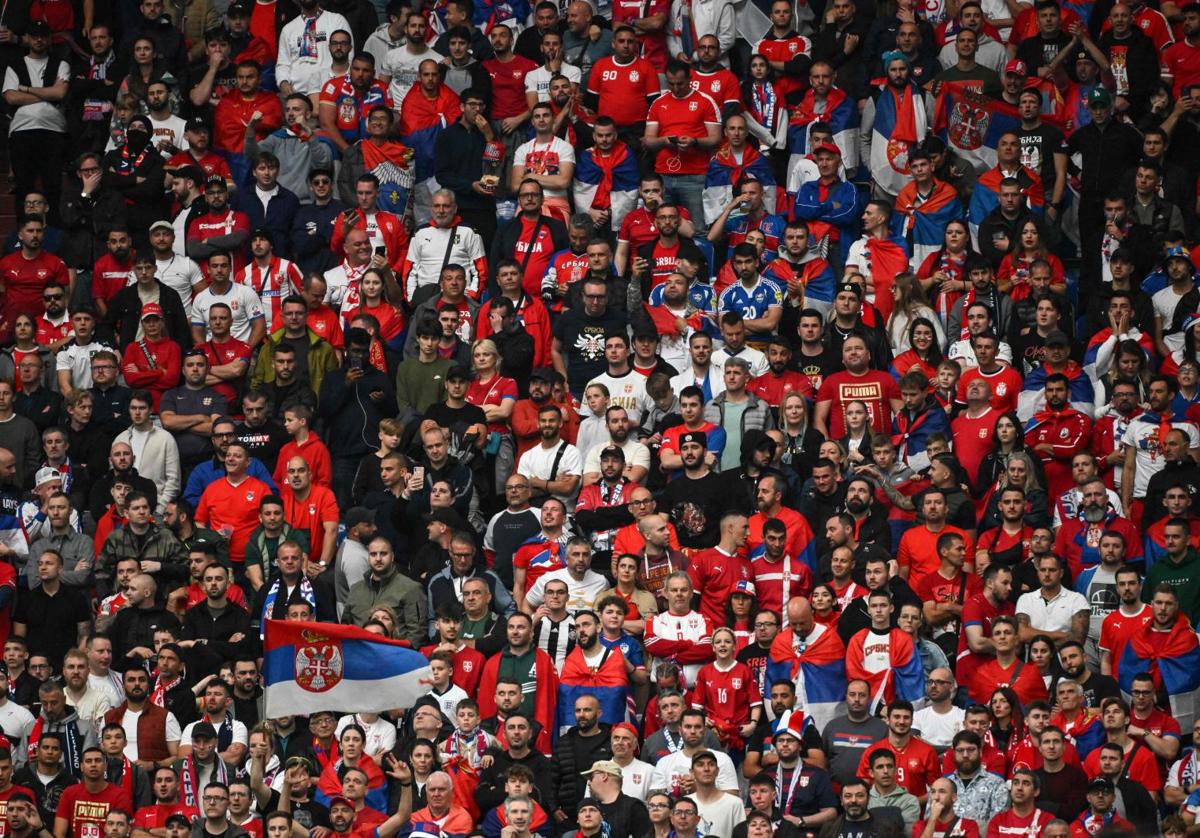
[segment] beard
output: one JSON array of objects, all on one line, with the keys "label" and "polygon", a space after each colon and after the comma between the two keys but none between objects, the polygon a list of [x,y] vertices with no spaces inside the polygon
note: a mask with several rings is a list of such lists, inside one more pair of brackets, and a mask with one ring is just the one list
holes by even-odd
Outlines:
[{"label": "beard", "polygon": [[1087,523],[1094,524],[1102,522],[1106,516],[1106,510],[1096,506],[1086,506],[1083,511],[1083,518]]},{"label": "beard", "polygon": [[846,507],[847,511],[854,515],[860,514],[866,511],[869,507],[868,503],[858,498],[854,498],[846,500]]}]

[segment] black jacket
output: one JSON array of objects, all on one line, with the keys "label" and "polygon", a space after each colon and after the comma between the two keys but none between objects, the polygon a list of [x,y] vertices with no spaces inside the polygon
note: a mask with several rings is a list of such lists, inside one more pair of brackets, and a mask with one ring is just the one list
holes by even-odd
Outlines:
[{"label": "black jacket", "polygon": [[[346,379],[348,368],[344,367],[329,370],[322,379],[319,397],[319,408],[326,430],[324,438],[329,441],[330,452],[338,457],[357,459],[366,454],[378,449],[378,430],[380,420],[391,413],[396,405],[392,379],[369,364],[364,366],[362,378],[348,386]],[[382,392],[382,397],[372,398],[370,394]]]},{"label": "black jacket", "polygon": [[[121,171],[123,146],[107,153],[101,163],[103,170],[101,184],[104,189],[116,192],[125,202],[127,219],[131,230],[137,233],[148,229],[151,224],[167,216],[169,207],[163,197],[164,169],[164,160],[156,150],[150,149],[143,155],[135,155],[129,171]],[[136,236],[134,241],[142,241],[141,236]]]},{"label": "black jacket", "polygon": [[1081,153],[1082,159],[1081,184],[1081,196],[1083,201],[1102,200],[1118,188],[1120,180],[1126,171],[1134,168],[1142,155],[1142,142],[1140,133],[1131,125],[1110,120],[1103,129],[1093,121],[1073,133],[1068,140],[1069,154]]},{"label": "black jacket", "polygon": [[337,265],[338,261],[330,249],[335,219],[348,208],[338,200],[334,199],[324,206],[314,204],[300,205],[293,218],[290,233],[290,242],[292,257],[301,271],[306,274],[314,271],[323,273]]},{"label": "black jacket", "polygon": [[86,197],[82,195],[80,182],[73,175],[69,179],[59,206],[63,231],[62,246],[58,254],[68,266],[80,270],[91,270],[95,262],[107,252],[106,240],[110,231],[117,227],[125,228],[127,224],[125,200],[115,189],[102,186]]},{"label": "black jacket", "polygon": [[1140,524],[1144,529],[1166,515],[1162,505],[1167,489],[1178,486],[1186,489],[1192,502],[1192,508],[1196,509],[1200,499],[1200,466],[1187,456],[1183,462],[1165,461],[1161,470],[1152,476],[1148,482],[1143,507],[1143,516]]},{"label": "black jacket", "polygon": [[[102,324],[106,334],[111,337],[115,345],[125,347],[135,340],[139,326],[142,307],[136,284],[121,289],[109,304],[108,312]],[[163,310],[167,335],[185,350],[191,347],[192,342],[190,322],[178,293],[156,279],[159,292],[159,303]]]},{"label": "black jacket", "polygon": [[446,128],[438,138],[435,160],[435,171],[438,184],[454,191],[459,209],[480,211],[495,208],[495,198],[478,193],[470,186],[483,175],[483,154],[487,141],[477,128],[465,128],[460,120]]},{"label": "black jacket", "polygon": [[[230,603],[219,617],[213,618],[205,600],[190,608],[185,614],[183,630],[184,640],[202,640],[225,659],[232,659],[237,655],[253,651],[257,637],[253,632],[249,614],[239,606]],[[229,637],[239,633],[244,636],[238,641],[231,641]]]},{"label": "black jacket", "polygon": [[171,613],[160,607],[146,609],[130,607],[119,609],[109,631],[113,646],[113,666],[116,671],[122,671],[128,660],[128,650],[141,646],[154,650],[153,636],[155,629],[161,626],[170,626],[178,631],[179,620]]},{"label": "black jacket", "polygon": [[[112,503],[111,490],[114,474],[111,468],[106,472],[102,474],[92,481],[88,503],[88,509],[92,514],[93,518],[97,520],[101,517]],[[131,467],[132,480],[134,491],[145,493],[149,499],[152,509],[156,507],[157,497],[157,488],[153,481],[138,474],[136,467]]]},{"label": "black jacket", "polygon": [[612,759],[610,739],[610,724],[599,722],[599,732],[589,737],[581,736],[577,727],[572,727],[565,733],[559,736],[553,747],[553,759],[557,769],[558,781],[557,793],[560,807],[573,819],[579,801],[583,799],[587,790],[587,777],[580,773],[589,770],[595,761]]},{"label": "black jacket", "polygon": [[[482,772],[475,794],[475,798],[480,810],[485,812],[503,803],[506,797],[505,786],[507,770],[513,765],[520,764],[529,769],[533,775],[533,785],[536,798],[551,817],[559,806],[555,783],[556,767],[562,771],[561,763],[557,766],[547,757],[531,748],[528,756],[516,760],[506,751],[493,751],[494,762]],[[488,729],[486,719],[483,728]],[[495,733],[494,729],[488,732]]]}]

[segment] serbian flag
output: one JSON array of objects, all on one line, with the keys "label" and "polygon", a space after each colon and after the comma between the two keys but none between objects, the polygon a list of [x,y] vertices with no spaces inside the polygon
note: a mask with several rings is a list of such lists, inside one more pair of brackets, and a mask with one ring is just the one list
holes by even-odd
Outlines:
[{"label": "serbian flag", "polygon": [[730,150],[728,142],[724,142],[709,162],[702,199],[705,219],[709,225],[713,224],[732,199],[734,186],[743,177],[748,175],[762,183],[764,192],[763,205],[768,213],[781,213],[778,202],[782,196],[785,203],[782,213],[787,213],[786,196],[779,193],[773,171],[769,161],[756,149],[748,145],[744,147],[741,162],[737,161]]},{"label": "serbian flag", "polygon": [[[993,166],[977,178],[968,209],[968,223],[974,247],[978,248],[978,228],[984,220],[999,204],[998,195],[1001,181],[1005,178],[997,167]],[[1043,212],[1044,204],[1044,192],[1040,177],[1037,173],[1027,167],[1022,167],[1022,173],[1019,177],[1023,185],[1021,191],[1027,205],[1034,215],[1040,220]]]},{"label": "serbian flag", "polygon": [[768,657],[766,679],[768,685],[787,680],[795,683],[798,700],[797,708],[808,714],[820,730],[843,710],[846,679],[846,648],[834,628],[817,623],[807,637],[796,641],[791,628],[780,632],[773,641]]},{"label": "serbian flag", "polygon": [[[643,306],[652,321],[658,334],[665,337],[678,338],[682,337],[678,326],[676,315],[663,305],[652,305],[647,303]],[[703,315],[698,311],[685,318],[688,325],[695,331],[703,331],[705,323]]]},{"label": "serbian flag", "polygon": [[[367,806],[380,812],[386,812],[388,805],[388,788],[386,779],[379,765],[368,754],[362,754],[356,767],[365,773],[368,781],[365,802]],[[343,767],[343,761],[340,759],[327,762],[320,775],[314,800],[327,807],[331,799],[342,795],[342,782],[339,770]]]},{"label": "serbian flag", "polygon": [[574,199],[577,212],[584,213],[593,208],[610,210],[610,221],[613,231],[618,230],[626,215],[636,207],[639,178],[639,167],[635,156],[623,142],[617,142],[609,156],[597,155],[595,147],[585,150],[578,157],[573,184]]},{"label": "serbian flag", "polygon": [[265,709],[267,718],[308,714],[335,706],[342,712],[382,712],[392,708],[407,708],[428,691],[431,681],[427,659],[404,642],[385,638],[357,627],[321,622],[301,622],[266,620],[265,625],[264,656]]},{"label": "serbian flag", "polygon": [[[924,672],[919,653],[912,641],[912,637],[900,629],[892,628],[885,641],[869,627],[859,631],[851,640],[846,649],[846,676],[848,680],[861,679],[870,685],[872,696],[872,711],[897,699],[914,702],[924,697]],[[891,666],[874,672],[866,667],[866,659],[881,652],[889,655]],[[880,649],[872,650],[872,645],[879,645]]]},{"label": "serbian flag", "polygon": [[408,205],[409,196],[413,183],[413,170],[409,163],[414,155],[413,151],[399,142],[387,142],[381,147],[371,142],[361,142],[360,146],[365,170],[379,178],[379,195],[377,201],[378,208],[403,217]]},{"label": "serbian flag", "polygon": [[[1109,343],[1112,333],[1111,327],[1105,327],[1091,336],[1084,354],[1083,368],[1090,378],[1097,380],[1102,376],[1096,374],[1097,365],[1102,363],[1107,367],[1113,360],[1117,345],[1116,341]],[[1156,358],[1156,351],[1151,337],[1146,333],[1138,331],[1136,341],[1143,350],[1148,365]]]},{"label": "serbian flag", "polygon": [[895,238],[885,239],[867,238],[866,244],[870,265],[871,278],[875,290],[870,300],[878,309],[886,323],[894,307],[893,285],[896,274],[908,271],[909,259],[905,241]]},{"label": "serbian flag", "polygon": [[973,167],[979,175],[997,164],[996,148],[999,137],[1007,131],[1018,131],[1021,125],[1019,114],[1015,107],[972,90],[962,82],[944,82],[936,102],[934,129],[948,144],[957,155]]},{"label": "serbian flag", "polygon": [[576,646],[565,660],[559,678],[557,709],[557,735],[563,734],[576,723],[574,710],[576,701],[579,697],[587,695],[595,697],[600,706],[600,721],[612,725],[631,720],[628,715],[628,701],[631,696],[625,658],[619,648],[606,649],[598,665],[594,668],[589,665],[580,648]]},{"label": "serbian flag", "polygon": [[[551,753],[553,733],[557,731],[556,703],[559,681],[553,662],[547,653],[540,649],[535,649],[534,675],[536,682],[534,718],[543,726],[534,744],[535,749],[545,754]],[[489,718],[496,715],[495,689],[500,676],[500,667],[504,654],[503,650],[489,658],[481,674],[476,698],[481,718]]]},{"label": "serbian flag", "polygon": [[929,256],[941,250],[944,243],[944,233],[949,222],[963,218],[964,211],[955,189],[947,183],[937,180],[930,196],[921,203],[917,204],[917,192],[915,183],[906,184],[899,192],[892,217],[893,233],[905,239],[911,254],[910,263],[911,271],[916,272]]},{"label": "serbian flag", "polygon": [[802,288],[802,308],[814,308],[825,317],[832,308],[837,282],[832,269],[828,262],[811,252],[807,252],[800,263],[792,263],[782,256],[771,261],[762,272],[763,277],[777,283],[786,297],[788,293],[788,282],[798,282]]},{"label": "serbian flag", "polygon": [[433,179],[437,139],[446,128],[461,117],[461,108],[459,99],[452,89],[442,83],[436,97],[430,100],[419,83],[412,87],[403,100],[400,115],[399,133],[403,143],[415,151],[415,183]]},{"label": "serbian flag", "polygon": [[1169,632],[1155,631],[1152,622],[1138,629],[1128,641],[1119,659],[1115,676],[1128,702],[1134,677],[1144,671],[1153,677],[1156,687],[1165,691],[1170,701],[1170,712],[1183,730],[1190,730],[1196,717],[1197,698],[1200,693],[1200,641],[1185,615],[1180,612],[1174,625]]},{"label": "serbian flag", "polygon": [[860,116],[856,101],[839,88],[832,88],[826,98],[824,112],[817,113],[814,94],[809,90],[792,113],[787,130],[787,142],[789,154],[789,171],[797,165],[797,159],[807,156],[811,152],[808,134],[811,123],[818,121],[826,122],[831,126],[835,143],[841,152],[843,165],[848,173],[852,174],[859,164],[858,135]]},{"label": "serbian flag", "polygon": [[875,112],[871,140],[870,164],[872,177],[877,184],[890,195],[897,195],[911,180],[907,157],[917,143],[924,139],[929,127],[922,91],[916,85],[910,84],[901,92],[885,83],[874,102]]}]

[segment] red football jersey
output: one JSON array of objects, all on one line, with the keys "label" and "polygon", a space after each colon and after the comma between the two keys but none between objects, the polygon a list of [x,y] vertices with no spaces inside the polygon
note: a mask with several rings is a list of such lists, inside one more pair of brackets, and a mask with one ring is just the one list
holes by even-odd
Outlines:
[{"label": "red football jersey", "polygon": [[105,834],[104,825],[108,812],[114,808],[122,808],[128,812],[133,808],[129,794],[121,787],[108,784],[97,794],[90,794],[82,782],[69,786],[62,792],[56,812],[57,817],[64,818],[68,824],[69,835],[73,838],[101,838]]},{"label": "red football jersey", "polygon": [[492,115],[495,120],[500,120],[523,113],[527,108],[525,93],[525,77],[531,71],[537,69],[537,65],[525,57],[514,54],[508,62],[502,62],[495,57],[482,62],[482,66],[488,73],[492,83]]},{"label": "red football jersey", "polygon": [[697,676],[691,699],[693,706],[706,710],[709,718],[740,727],[749,721],[751,708],[762,703],[762,697],[753,673],[745,663],[736,662],[727,670],[721,670],[715,662],[704,665]]},{"label": "red football jersey", "polygon": [[[708,124],[721,125],[720,109],[710,96],[693,90],[682,98],[669,94],[661,96],[652,104],[646,118],[647,124],[656,123],[659,137],[687,137],[697,139],[706,138]],[[655,162],[655,170],[660,174],[669,175],[706,174],[712,153],[694,144],[683,149],[668,145],[659,150]]]},{"label": "red football jersey", "polygon": [[597,61],[589,74],[587,92],[598,96],[597,116],[610,116],[619,127],[629,127],[643,122],[647,119],[648,99],[657,95],[660,89],[657,72],[653,64],[645,58],[636,58],[628,64],[620,64],[611,55]]}]

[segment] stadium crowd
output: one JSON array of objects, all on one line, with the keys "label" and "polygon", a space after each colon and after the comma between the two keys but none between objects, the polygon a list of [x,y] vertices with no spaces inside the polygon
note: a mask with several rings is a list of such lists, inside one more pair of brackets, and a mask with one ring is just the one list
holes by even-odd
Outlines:
[{"label": "stadium crowd", "polygon": [[[3,108],[18,218],[0,257],[0,833],[1,838],[951,838],[1200,835],[1200,365],[1200,2],[1127,0],[505,0],[8,0],[0,8]],[[264,645],[268,620],[310,624],[285,678],[316,694],[353,675],[319,624],[348,623],[426,656],[429,676],[418,701],[267,717]]]}]

